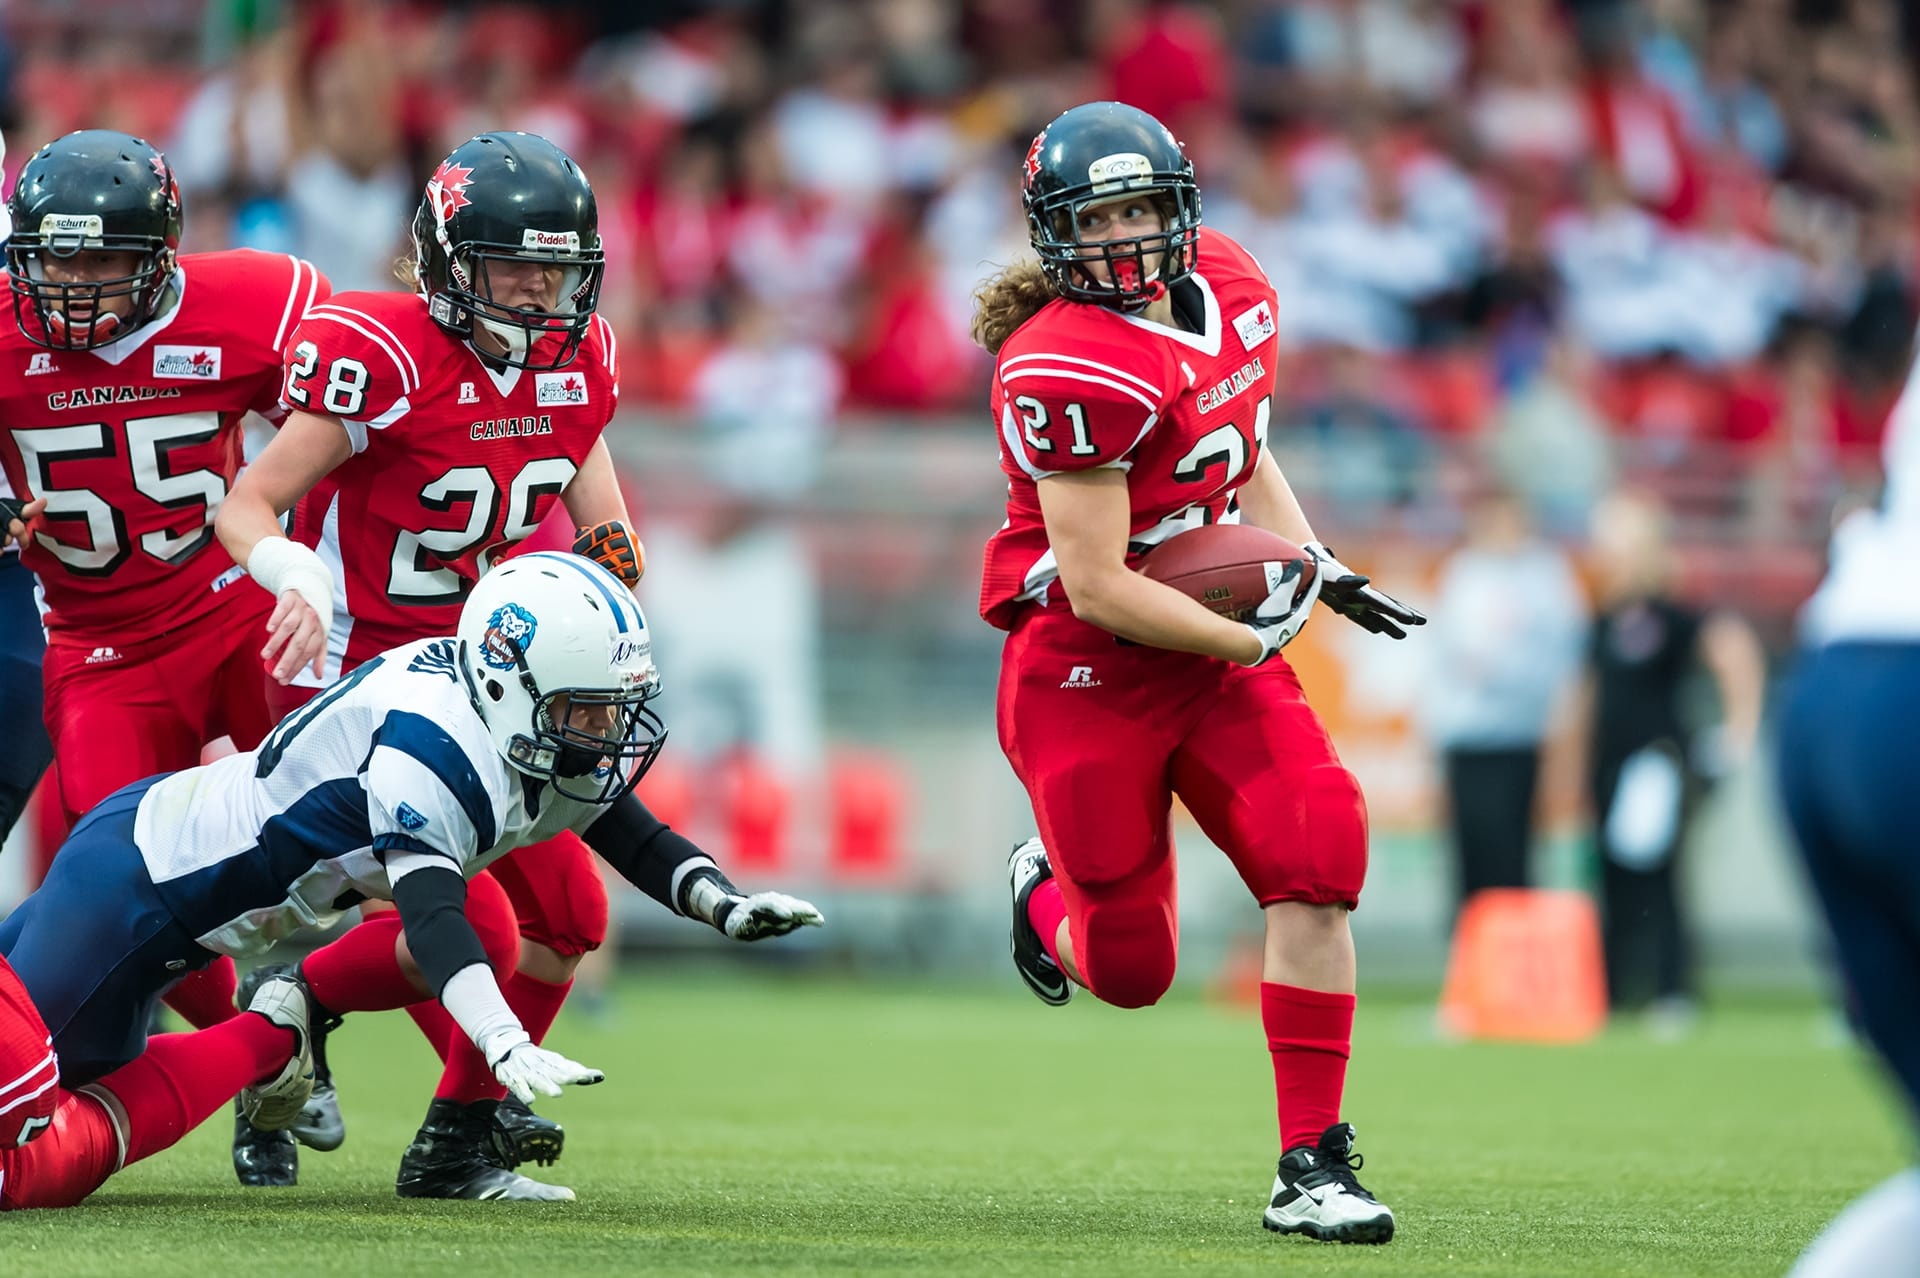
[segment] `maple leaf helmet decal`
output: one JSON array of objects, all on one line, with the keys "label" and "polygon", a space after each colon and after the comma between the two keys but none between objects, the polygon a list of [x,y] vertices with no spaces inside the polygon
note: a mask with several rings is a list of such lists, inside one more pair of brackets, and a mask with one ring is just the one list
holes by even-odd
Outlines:
[{"label": "maple leaf helmet decal", "polygon": [[[23,337],[44,348],[73,350],[93,349],[123,337],[151,320],[163,307],[176,266],[184,214],[178,184],[163,154],[144,140],[111,129],[73,132],[45,145],[23,165],[7,207],[14,228],[5,245],[15,319]],[[47,258],[67,259],[87,250],[135,253],[135,268],[125,275],[70,283],[49,282],[43,266]]]},{"label": "maple leaf helmet decal", "polygon": [[[594,195],[585,174],[563,150],[536,134],[494,131],[471,138],[446,157],[428,180],[412,226],[418,286],[437,325],[466,340],[483,331],[492,338],[478,349],[504,365],[540,370],[561,369],[573,360],[595,311],[604,268]],[[519,297],[495,296],[495,281],[533,261],[550,270],[555,283],[544,307],[519,304]]]}]

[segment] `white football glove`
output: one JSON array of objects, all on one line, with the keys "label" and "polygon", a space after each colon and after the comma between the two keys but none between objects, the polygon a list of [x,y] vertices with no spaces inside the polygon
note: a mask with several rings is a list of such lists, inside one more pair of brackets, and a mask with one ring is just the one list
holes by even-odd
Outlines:
[{"label": "white football glove", "polygon": [[1324,583],[1323,599],[1333,609],[1372,633],[1385,634],[1394,639],[1406,638],[1406,627],[1425,625],[1427,619],[1421,612],[1371,587],[1368,577],[1344,566],[1322,542],[1308,542],[1303,548],[1314,557],[1317,566],[1316,585]]},{"label": "white football glove", "polygon": [[525,1040],[509,1047],[490,1064],[496,1079],[523,1103],[531,1104],[536,1095],[559,1097],[565,1085],[591,1085],[604,1081],[604,1072],[586,1066]]},{"label": "white football glove", "polygon": [[745,896],[732,896],[716,915],[717,925],[730,939],[748,942],[784,935],[804,926],[824,926],[824,917],[816,907],[807,901],[780,892],[768,891]]},{"label": "white football glove", "polygon": [[[1250,618],[1244,622],[1262,642],[1262,653],[1251,665],[1260,665],[1270,659],[1291,641],[1305,625],[1322,588],[1323,575],[1317,571],[1296,600],[1302,568],[1297,560],[1278,567],[1277,581],[1267,599],[1254,610]],[[1276,565],[1269,563],[1269,583],[1276,581]]]}]

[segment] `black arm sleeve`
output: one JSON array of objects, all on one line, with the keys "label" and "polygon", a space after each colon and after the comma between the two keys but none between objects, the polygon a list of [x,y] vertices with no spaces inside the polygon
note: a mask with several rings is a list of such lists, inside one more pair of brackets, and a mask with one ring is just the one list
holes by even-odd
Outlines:
[{"label": "black arm sleeve", "polygon": [[711,877],[730,893],[735,889],[708,854],[654,816],[631,791],[620,798],[582,834],[583,839],[628,881],[676,914],[691,915],[687,905],[689,888],[697,878]]},{"label": "black arm sleeve", "polygon": [[393,886],[393,895],[409,950],[436,998],[452,975],[475,963],[486,964],[488,959],[480,939],[465,915],[466,883],[450,863],[446,870],[431,868],[417,870],[400,878]]}]

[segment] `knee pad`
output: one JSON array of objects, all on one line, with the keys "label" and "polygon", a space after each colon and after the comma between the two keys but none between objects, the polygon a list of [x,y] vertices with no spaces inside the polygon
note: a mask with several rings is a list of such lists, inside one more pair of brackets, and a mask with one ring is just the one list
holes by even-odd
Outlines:
[{"label": "knee pad", "polygon": [[1155,1004],[1170,988],[1176,969],[1177,931],[1171,902],[1156,900],[1090,902],[1075,941],[1075,959],[1092,992],[1104,1002],[1120,1007],[1137,1008]]},{"label": "knee pad", "polygon": [[577,835],[567,833],[541,844],[521,848],[490,867],[512,902],[521,935],[566,957],[577,957],[598,948],[606,940],[610,906],[606,888],[590,849]]},{"label": "knee pad", "polygon": [[1368,857],[1368,821],[1364,797],[1353,773],[1336,764],[1324,764],[1311,768],[1305,780],[1302,810],[1301,844],[1306,870],[1302,899],[1324,904],[1356,902],[1365,879]]},{"label": "knee pad", "polygon": [[[512,973],[518,965],[520,936],[513,906],[502,886],[490,874],[475,875],[468,884],[465,914],[480,940],[490,965],[501,979]],[[396,912],[393,916],[397,931],[399,918]]]}]

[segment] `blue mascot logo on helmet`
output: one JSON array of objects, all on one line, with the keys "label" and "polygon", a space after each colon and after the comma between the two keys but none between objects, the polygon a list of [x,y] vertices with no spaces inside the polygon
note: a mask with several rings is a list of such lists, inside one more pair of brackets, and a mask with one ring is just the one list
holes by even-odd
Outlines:
[{"label": "blue mascot logo on helmet", "polygon": [[505,603],[490,614],[481,646],[483,660],[488,666],[502,670],[514,670],[518,664],[517,656],[526,652],[533,641],[538,626],[535,617],[517,604]]}]

